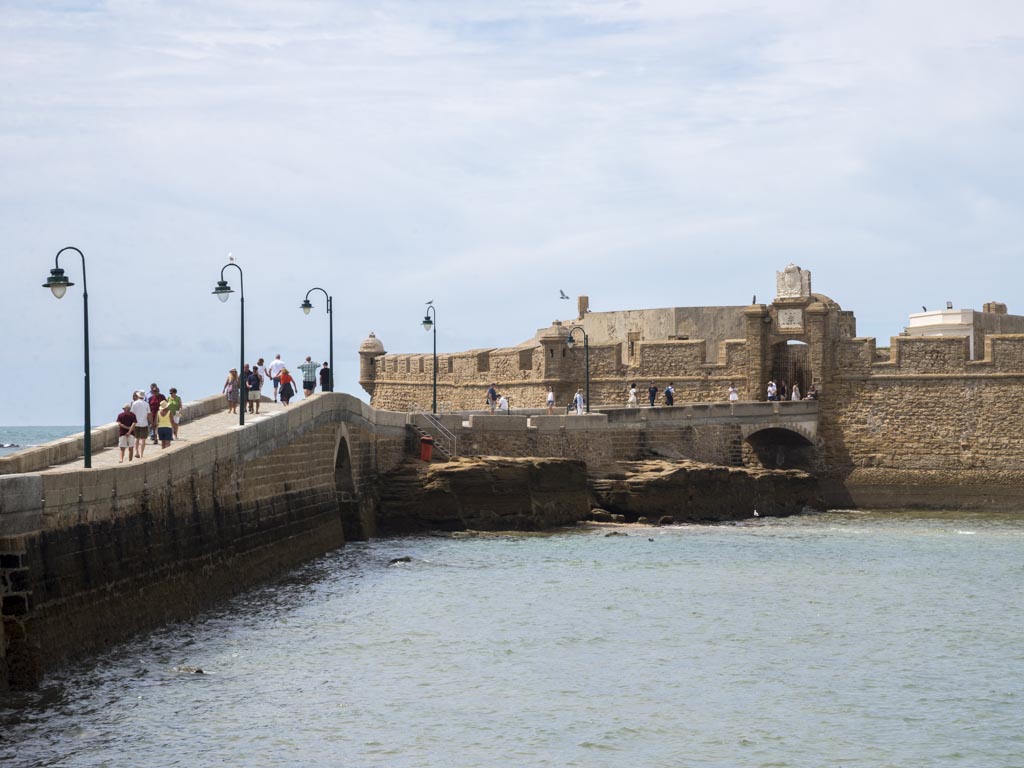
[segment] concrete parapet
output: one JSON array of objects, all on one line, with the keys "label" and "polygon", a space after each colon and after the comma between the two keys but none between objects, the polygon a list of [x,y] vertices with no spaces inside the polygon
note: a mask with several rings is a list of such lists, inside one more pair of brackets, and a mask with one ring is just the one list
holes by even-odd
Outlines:
[{"label": "concrete parapet", "polygon": [[0,478],[0,537],[11,537],[39,529],[42,525],[42,499],[43,495],[42,478],[38,475],[11,475]]},{"label": "concrete parapet", "polygon": [[504,432],[525,431],[528,426],[529,418],[524,416],[486,415],[484,416],[472,415],[469,420],[470,424],[470,429],[477,430],[494,432],[499,431]]},{"label": "concrete parapet", "polygon": [[564,427],[566,431],[604,430],[608,428],[608,418],[606,414],[598,414],[592,413],[587,414],[564,417]]}]

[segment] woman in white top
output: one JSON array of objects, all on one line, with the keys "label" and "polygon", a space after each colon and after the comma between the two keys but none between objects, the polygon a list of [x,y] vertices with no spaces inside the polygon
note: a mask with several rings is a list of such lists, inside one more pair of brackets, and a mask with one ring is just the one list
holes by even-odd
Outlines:
[{"label": "woman in white top", "polygon": [[555,399],[553,388],[549,386],[546,399],[547,410],[549,415],[553,415],[554,411]]},{"label": "woman in white top", "polygon": [[638,405],[636,383],[631,384],[629,391],[628,407],[637,407]]},{"label": "woman in white top", "polygon": [[739,398],[737,389],[731,384],[728,391],[728,399],[730,403],[737,402]]},{"label": "woman in white top", "polygon": [[800,390],[797,383],[792,384],[791,395],[791,401],[798,401],[801,399],[801,395]]}]

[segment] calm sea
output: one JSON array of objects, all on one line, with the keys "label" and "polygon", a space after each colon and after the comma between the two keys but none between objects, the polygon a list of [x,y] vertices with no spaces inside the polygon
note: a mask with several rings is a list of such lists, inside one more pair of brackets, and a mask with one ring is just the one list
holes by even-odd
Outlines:
[{"label": "calm sea", "polygon": [[76,426],[0,426],[0,456],[7,455],[25,448],[41,444],[84,431],[82,425]]},{"label": "calm sea", "polygon": [[[171,626],[51,676],[39,692],[10,695],[0,711],[0,766],[363,766],[463,768],[525,767],[856,766],[1003,768],[1024,764],[1024,516],[847,512],[730,525],[624,529],[629,536],[607,537],[605,528],[532,536],[394,539],[350,545],[186,624]],[[179,665],[200,666],[205,676],[174,671]],[[388,565],[402,555],[412,562]]]}]

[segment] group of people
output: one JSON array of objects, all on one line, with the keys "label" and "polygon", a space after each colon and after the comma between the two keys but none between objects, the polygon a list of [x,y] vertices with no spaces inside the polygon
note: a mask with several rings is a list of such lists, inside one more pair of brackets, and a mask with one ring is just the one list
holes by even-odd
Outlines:
[{"label": "group of people", "polygon": [[504,395],[499,395],[496,390],[496,383],[491,383],[487,390],[485,402],[489,410],[492,415],[496,410],[508,413],[509,409],[509,399]]},{"label": "group of people", "polygon": [[[637,383],[633,382],[629,386],[628,392],[627,407],[638,407],[638,396]],[[675,393],[674,386],[674,382],[670,382],[662,392],[665,406],[673,406]],[[654,407],[656,403],[659,389],[653,381],[651,381],[647,390],[649,406]]]},{"label": "group of people", "polygon": [[133,391],[131,402],[125,403],[120,414],[116,418],[118,429],[118,446],[120,453],[119,463],[123,463],[127,452],[129,463],[136,457],[143,458],[147,440],[151,439],[154,444],[159,442],[162,449],[167,448],[173,440],[178,439],[178,431],[181,418],[182,401],[176,388],[172,387],[165,397],[156,383],[151,383],[148,395],[142,390]]},{"label": "group of people", "polygon": [[[286,407],[297,393],[297,383],[278,353],[270,364],[266,366],[264,358],[258,358],[254,364],[244,364],[241,373],[235,368],[230,369],[222,390],[227,400],[229,413],[237,413],[241,394],[244,385],[246,395],[244,400],[247,413],[259,414],[263,387],[268,378],[273,384],[273,401],[283,403]],[[315,391],[318,378],[320,387],[323,392],[333,391],[331,372],[328,362],[318,363],[313,362],[310,356],[306,356],[305,361],[297,367],[301,373],[303,393],[308,397]]]},{"label": "group of people", "polygon": [[769,401],[781,401],[788,400],[792,401],[807,400],[815,400],[819,397],[816,387],[812,384],[805,395],[801,395],[799,384],[795,382],[789,387],[785,381],[781,379],[777,384],[774,380],[769,380],[766,390],[766,399]]}]

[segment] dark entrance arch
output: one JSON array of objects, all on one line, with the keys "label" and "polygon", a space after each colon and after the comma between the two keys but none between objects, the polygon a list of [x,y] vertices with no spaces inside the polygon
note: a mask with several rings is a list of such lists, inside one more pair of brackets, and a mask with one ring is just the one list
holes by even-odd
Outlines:
[{"label": "dark entrance arch", "polygon": [[335,486],[338,509],[342,522],[345,541],[362,540],[368,539],[368,532],[363,523],[352,470],[351,454],[347,437],[342,431],[338,438],[335,455]]},{"label": "dark entrance arch", "polygon": [[743,456],[743,465],[773,469],[798,469],[813,473],[817,468],[818,459],[815,444],[803,435],[789,429],[772,427],[760,430],[749,435],[744,443]]},{"label": "dark entrance arch", "polygon": [[806,343],[794,340],[788,340],[773,345],[771,360],[771,377],[776,383],[785,382],[787,386],[787,400],[791,394],[793,382],[799,386],[801,397],[807,392],[811,383],[810,376],[810,368],[809,347]]}]

